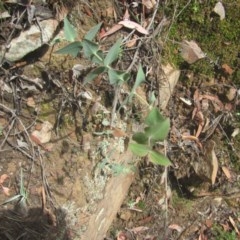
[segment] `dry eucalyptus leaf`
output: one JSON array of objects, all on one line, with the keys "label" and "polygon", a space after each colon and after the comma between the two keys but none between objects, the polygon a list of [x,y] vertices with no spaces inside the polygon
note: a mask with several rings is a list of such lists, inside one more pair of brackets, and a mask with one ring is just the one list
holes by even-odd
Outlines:
[{"label": "dry eucalyptus leaf", "polygon": [[219,166],[218,164],[218,160],[215,153],[214,149],[215,145],[215,142],[213,141],[209,141],[212,142],[214,146],[212,148],[211,152],[212,160],[211,158],[212,164],[212,170],[211,179],[212,185],[214,185],[216,180],[218,170]]},{"label": "dry eucalyptus leaf", "polygon": [[239,234],[239,231],[236,223],[232,217],[230,216],[229,215],[229,220],[232,225],[234,228],[237,234]]},{"label": "dry eucalyptus leaf", "polygon": [[124,26],[120,24],[117,24],[115,25],[106,32],[100,36],[100,40],[101,39],[110,35],[116,32],[122,28]]},{"label": "dry eucalyptus leaf", "polygon": [[200,59],[205,58],[206,56],[205,54],[197,44],[196,42],[192,40],[190,41],[185,40],[180,44],[181,50],[181,54],[182,58],[190,64],[194,63]]},{"label": "dry eucalyptus leaf", "polygon": [[223,20],[225,17],[225,9],[222,3],[220,2],[221,1],[217,2],[213,10],[214,12],[220,16],[220,20]]},{"label": "dry eucalyptus leaf", "polygon": [[222,166],[222,170],[225,175],[229,181],[232,179],[232,176],[229,170],[226,166]]},{"label": "dry eucalyptus leaf", "polygon": [[184,103],[189,106],[193,105],[192,104],[191,100],[186,98],[180,97],[180,100]]},{"label": "dry eucalyptus leaf", "polygon": [[139,24],[130,20],[126,19],[127,20],[120,21],[118,24],[122,25],[127,28],[131,29],[135,29],[140,33],[145,34],[143,35],[148,35],[149,33],[148,31]]}]

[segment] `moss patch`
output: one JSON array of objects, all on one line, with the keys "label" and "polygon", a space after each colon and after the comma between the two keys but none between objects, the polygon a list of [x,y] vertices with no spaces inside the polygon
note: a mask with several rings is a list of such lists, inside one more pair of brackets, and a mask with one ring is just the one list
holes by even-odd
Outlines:
[{"label": "moss patch", "polygon": [[193,40],[197,42],[201,48],[212,60],[217,62],[220,66],[225,63],[229,65],[235,72],[232,77],[232,80],[239,84],[239,71],[236,70],[239,68],[239,48],[240,26],[239,12],[240,6],[240,2],[231,0],[225,3],[224,6],[226,14],[226,18],[221,21],[219,16],[212,11],[217,1],[202,1],[201,3],[198,1],[191,1],[189,5],[187,0],[180,0],[176,10],[176,2],[172,1],[165,10],[165,13],[173,22],[169,31],[168,38],[164,50],[165,58],[173,63],[182,69],[187,69],[191,70],[195,73],[200,73],[209,77],[214,76],[216,72],[212,64],[211,64],[205,60],[201,60],[196,63],[191,65],[185,64],[183,59],[178,55],[179,45],[178,43],[185,39],[188,40]]}]

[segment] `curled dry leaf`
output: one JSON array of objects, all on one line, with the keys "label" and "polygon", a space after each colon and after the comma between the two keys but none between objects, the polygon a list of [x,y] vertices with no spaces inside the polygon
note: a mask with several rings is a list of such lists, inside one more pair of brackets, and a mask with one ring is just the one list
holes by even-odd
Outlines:
[{"label": "curled dry leaf", "polygon": [[222,3],[220,2],[221,1],[217,2],[213,10],[214,12],[220,16],[220,20],[223,20],[225,17],[225,9]]},{"label": "curled dry leaf", "polygon": [[181,55],[185,61],[186,61],[190,64],[194,63],[200,59],[205,58],[206,56],[206,55],[197,44],[196,42],[192,40],[190,41],[185,40],[180,44],[181,50]]},{"label": "curled dry leaf", "polygon": [[225,175],[230,182],[232,178],[232,176],[229,170],[226,166],[222,166],[222,170]]},{"label": "curled dry leaf", "polygon": [[30,107],[35,108],[36,106],[36,104],[33,97],[29,97],[28,99],[27,97],[27,102],[26,103],[28,107]]},{"label": "curled dry leaf", "polygon": [[130,40],[127,42],[126,43],[126,47],[131,48],[135,46],[137,42],[137,37],[135,34],[134,37]]},{"label": "curled dry leaf", "polygon": [[204,126],[204,121],[205,123],[204,118],[202,111],[198,111],[196,115],[198,120],[198,124],[199,123],[197,131],[195,136],[198,138],[202,131]]},{"label": "curled dry leaf", "polygon": [[214,148],[215,146],[215,142],[211,140],[209,140],[204,146],[204,156],[203,158],[199,158],[196,162],[195,160],[192,165],[195,172],[202,180],[209,182],[213,185],[213,183],[214,185],[216,180],[218,169],[218,160],[216,156]]},{"label": "curled dry leaf", "polygon": [[130,20],[129,19],[129,14],[127,9],[122,20],[123,21],[117,22],[119,23],[115,25],[105,33],[103,34],[101,34],[100,39],[101,39],[114,33],[121,29],[123,27],[125,27],[130,29],[134,29],[140,33],[145,34],[143,35],[147,35],[149,34],[148,30],[147,30],[144,28],[139,24]]},{"label": "curled dry leaf", "polygon": [[150,10],[154,8],[156,4],[156,1],[154,0],[142,0],[142,3],[147,9],[151,9]]},{"label": "curled dry leaf", "polygon": [[144,231],[148,230],[149,228],[144,226],[141,226],[133,228],[130,230],[135,233],[133,234],[137,234]]},{"label": "curled dry leaf", "polygon": [[170,224],[168,228],[174,230],[176,230],[178,232],[182,232],[183,228],[177,224],[171,224],[171,226]]},{"label": "curled dry leaf", "polygon": [[0,177],[0,184],[3,184],[6,179],[10,177],[6,174],[2,174]]},{"label": "curled dry leaf", "polygon": [[0,177],[0,185],[2,188],[3,193],[7,196],[11,195],[10,194],[10,189],[8,187],[4,187],[2,184],[4,183],[7,178],[8,178],[10,177],[6,174],[2,174]]},{"label": "curled dry leaf", "polygon": [[49,142],[51,138],[51,130],[53,129],[53,125],[50,122],[46,121],[42,124],[42,126],[41,130],[37,130],[33,131],[31,135],[31,139],[36,143],[39,144],[43,144]]},{"label": "curled dry leaf", "polygon": [[223,70],[226,74],[231,75],[232,75],[233,71],[233,69],[227,64],[223,64],[222,67]]},{"label": "curled dry leaf", "polygon": [[1,185],[3,192],[6,196],[10,196],[10,189],[7,187],[3,187],[5,186]]},{"label": "curled dry leaf", "polygon": [[216,112],[220,111],[224,109],[224,106],[220,99],[219,100],[218,96],[214,96],[205,94],[204,95],[200,95],[200,99],[207,99],[211,101],[214,107],[215,112]]},{"label": "curled dry leaf", "polygon": [[235,98],[237,94],[237,89],[232,87],[228,90],[228,91],[226,95],[226,96],[229,101],[233,101]]},{"label": "curled dry leaf", "polygon": [[119,232],[121,233],[118,233],[117,240],[128,240],[128,239],[127,235],[123,232]]},{"label": "curled dry leaf", "polygon": [[205,223],[208,228],[211,228],[213,225],[213,220],[211,219],[206,219]]}]

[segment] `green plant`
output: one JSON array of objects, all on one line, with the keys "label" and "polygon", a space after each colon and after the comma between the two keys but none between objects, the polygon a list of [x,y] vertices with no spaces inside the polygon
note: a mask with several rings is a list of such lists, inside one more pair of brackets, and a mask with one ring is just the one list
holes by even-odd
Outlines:
[{"label": "green plant", "polygon": [[213,231],[214,239],[219,240],[233,240],[237,239],[237,236],[235,232],[234,231],[228,232],[230,231],[224,231],[222,228],[222,227],[216,225],[213,227]]},{"label": "green plant", "polygon": [[24,186],[23,175],[22,169],[21,167],[20,176],[20,185],[19,194],[16,195],[5,201],[2,205],[12,202],[17,202],[18,205],[23,209],[25,209],[26,208],[28,195],[27,191]]},{"label": "green plant", "polygon": [[121,47],[122,39],[118,39],[114,45],[110,48],[107,54],[106,54],[101,50],[99,45],[95,42],[93,40],[101,27],[102,23],[98,24],[94,27],[87,33],[82,41],[73,41],[76,35],[74,29],[70,23],[66,20],[64,23],[64,28],[65,38],[69,41],[71,41],[71,43],[54,53],[61,54],[70,54],[75,57],[82,51],[85,57],[91,61],[96,66],[85,78],[85,83],[91,82],[94,79],[101,74],[106,73],[108,74],[110,84],[115,85],[120,85],[125,82],[130,78],[130,74],[125,71],[113,69],[111,65],[118,59],[122,51]]},{"label": "green plant", "polygon": [[157,142],[165,140],[169,132],[170,128],[170,122],[169,118],[164,118],[161,114],[157,108],[153,108],[150,112],[145,120],[145,124],[147,125],[144,130],[144,132],[138,132],[134,134],[132,139],[137,143],[130,143],[129,147],[132,152],[136,155],[141,157],[148,156],[149,160],[155,164],[157,164],[165,166],[171,165],[171,163],[169,159],[163,154],[154,149],[155,146]]}]

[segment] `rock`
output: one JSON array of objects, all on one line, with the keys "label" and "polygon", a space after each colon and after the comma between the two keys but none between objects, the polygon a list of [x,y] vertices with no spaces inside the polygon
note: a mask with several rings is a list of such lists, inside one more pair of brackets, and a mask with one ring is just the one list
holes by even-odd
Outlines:
[{"label": "rock", "polygon": [[[47,19],[49,20],[44,20],[40,22],[39,21],[40,27],[36,24],[32,25],[27,31],[23,31],[18,37],[13,39],[10,44],[10,46],[5,55],[6,60],[13,62],[20,60],[27,54],[36,50],[45,44],[49,43],[53,38],[59,23],[57,20],[53,19]],[[5,46],[2,46],[0,57],[1,58],[5,50]]]}]

